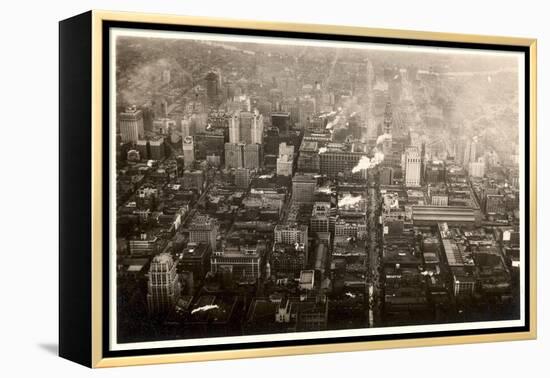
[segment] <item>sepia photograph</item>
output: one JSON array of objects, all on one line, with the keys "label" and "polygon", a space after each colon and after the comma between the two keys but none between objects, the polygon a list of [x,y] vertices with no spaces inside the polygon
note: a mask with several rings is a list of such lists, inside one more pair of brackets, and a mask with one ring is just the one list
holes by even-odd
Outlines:
[{"label": "sepia photograph", "polygon": [[391,41],[365,42],[342,38],[308,38],[114,27],[109,29],[109,126],[109,200],[108,303],[108,344],[111,351],[181,347],[235,345],[312,340],[363,340],[484,332],[504,332],[526,326],[528,214],[526,147],[526,53],[498,48],[449,47]]}]

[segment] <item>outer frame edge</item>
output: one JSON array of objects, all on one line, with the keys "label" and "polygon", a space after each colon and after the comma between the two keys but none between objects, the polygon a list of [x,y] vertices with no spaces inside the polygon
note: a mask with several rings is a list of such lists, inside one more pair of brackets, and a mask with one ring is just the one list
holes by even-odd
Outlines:
[{"label": "outer frame edge", "polygon": [[[537,38],[510,37],[404,30],[316,24],[302,24],[188,16],[184,16],[92,10],[92,209],[92,367],[96,368],[220,360],[298,355],[385,349],[419,347],[509,341],[532,340],[537,339],[536,272],[536,228],[537,210],[536,206],[537,186],[537,151],[536,147],[537,137],[536,129],[537,113],[536,87],[537,77]],[[528,47],[530,52],[530,99],[529,110],[530,128],[529,132],[530,154],[530,235],[530,330],[525,332],[409,339],[399,340],[322,344],[302,346],[278,347],[202,352],[103,358],[102,353],[102,235],[101,223],[102,219],[102,133],[102,37],[102,21],[120,21],[226,27],[232,27],[244,29],[293,31],[342,35],[374,36],[378,37],[489,44],[496,44]]]},{"label": "outer frame edge", "polygon": [[93,10],[94,14],[106,21],[121,21],[151,23],[178,24],[219,27],[230,27],[243,29],[258,30],[288,31],[332,34],[341,35],[373,36],[378,37],[437,41],[464,42],[488,44],[495,44],[530,47],[537,39],[526,37],[500,36],[457,33],[423,31],[417,30],[407,30],[383,28],[374,28],[358,26],[349,26],[325,24],[315,24],[261,21],[245,19],[217,18],[211,17],[174,15],[166,14],[126,12],[99,10]]},{"label": "outer frame edge", "polygon": [[530,82],[530,99],[529,110],[530,128],[529,133],[530,155],[530,164],[529,168],[530,172],[530,194],[529,192],[530,201],[529,205],[530,209],[530,228],[529,232],[530,248],[530,278],[530,331],[535,339],[537,338],[537,39],[532,39],[529,45],[530,57],[529,65],[530,73],[529,84]]},{"label": "outer frame edge", "polygon": [[91,102],[92,112],[91,129],[92,151],[92,164],[91,168],[92,178],[92,251],[91,261],[92,281],[91,291],[92,311],[91,363],[92,367],[97,367],[102,357],[102,321],[102,290],[103,286],[102,265],[102,220],[103,216],[102,211],[103,198],[102,193],[102,118],[102,25],[102,19],[96,11],[92,11],[92,89]]}]

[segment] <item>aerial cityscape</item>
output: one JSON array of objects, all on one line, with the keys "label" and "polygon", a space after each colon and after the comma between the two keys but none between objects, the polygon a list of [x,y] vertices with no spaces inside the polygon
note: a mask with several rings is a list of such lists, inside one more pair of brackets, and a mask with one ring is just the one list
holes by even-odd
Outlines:
[{"label": "aerial cityscape", "polygon": [[116,334],[119,343],[318,331],[514,320],[520,319],[521,300],[520,201],[520,97],[517,58],[512,55],[429,49],[378,48],[312,44],[263,43],[258,41],[120,36],[116,38],[116,126],[116,215]]}]

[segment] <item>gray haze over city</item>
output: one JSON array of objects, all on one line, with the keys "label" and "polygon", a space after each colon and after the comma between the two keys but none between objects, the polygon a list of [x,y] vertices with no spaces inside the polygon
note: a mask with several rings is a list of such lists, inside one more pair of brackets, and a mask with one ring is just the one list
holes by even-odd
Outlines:
[{"label": "gray haze over city", "polygon": [[518,56],[510,54],[394,47],[366,48],[291,44],[118,36],[116,40],[116,147],[116,322],[118,343],[402,326],[516,320],[520,318],[520,101]]}]

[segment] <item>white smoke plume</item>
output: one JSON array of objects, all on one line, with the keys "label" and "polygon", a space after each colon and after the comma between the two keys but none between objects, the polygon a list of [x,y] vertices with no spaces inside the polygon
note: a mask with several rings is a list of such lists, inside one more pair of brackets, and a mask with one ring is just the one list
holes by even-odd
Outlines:
[{"label": "white smoke plume", "polygon": [[358,195],[354,196],[348,193],[349,194],[345,194],[342,198],[338,200],[338,205],[339,207],[346,206],[353,206],[360,202],[362,200],[362,196]]},{"label": "white smoke plume", "polygon": [[197,312],[205,312],[213,309],[217,309],[220,307],[217,305],[207,305],[200,307],[196,308],[191,311],[191,314],[193,314]]},{"label": "white smoke plume", "polygon": [[321,147],[318,152],[319,154],[323,154],[323,153],[327,152],[327,148],[325,147]]},{"label": "white smoke plume", "polygon": [[[326,129],[332,129],[332,128],[340,123],[341,117],[340,115],[337,115],[333,120],[328,122],[326,126]],[[341,111],[340,112],[341,114]]]},{"label": "white smoke plume", "polygon": [[332,116],[336,115],[336,111],[332,111],[330,112],[321,114],[319,117],[320,118],[332,117]]},{"label": "white smoke plume", "polygon": [[381,135],[377,138],[376,145],[380,145],[381,144],[386,140],[391,139],[391,134],[388,134],[386,133]]},{"label": "white smoke plume", "polygon": [[375,150],[374,158],[370,158],[366,156],[363,156],[358,163],[352,170],[352,173],[356,173],[361,171],[362,170],[369,169],[373,168],[379,164],[384,160],[384,155],[381,151]]}]

